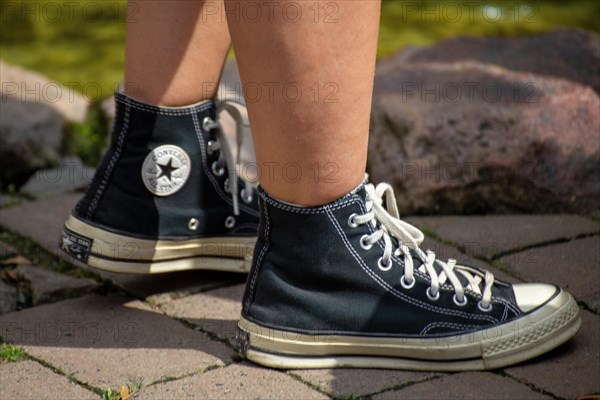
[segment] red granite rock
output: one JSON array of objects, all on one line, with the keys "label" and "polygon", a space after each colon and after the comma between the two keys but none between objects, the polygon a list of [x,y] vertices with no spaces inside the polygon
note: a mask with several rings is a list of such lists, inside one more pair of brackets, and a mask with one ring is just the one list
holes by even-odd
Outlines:
[{"label": "red granite rock", "polygon": [[371,120],[368,168],[373,181],[390,181],[395,187],[402,212],[419,213],[548,212],[570,211],[587,212],[600,209],[600,98],[592,89],[566,80],[510,71],[496,66],[469,62],[448,64],[425,63],[421,64],[382,63],[377,71]]},{"label": "red granite rock", "polygon": [[429,47],[414,48],[398,53],[396,57],[392,57],[386,62],[410,62],[414,63],[433,62],[452,62],[464,60],[469,60],[501,66],[511,70],[529,72],[541,75],[560,77],[592,87],[596,92],[600,94],[600,75],[597,70],[600,63],[600,36],[592,32],[578,29],[570,29],[560,28],[544,34],[522,37],[459,37],[443,41]]}]

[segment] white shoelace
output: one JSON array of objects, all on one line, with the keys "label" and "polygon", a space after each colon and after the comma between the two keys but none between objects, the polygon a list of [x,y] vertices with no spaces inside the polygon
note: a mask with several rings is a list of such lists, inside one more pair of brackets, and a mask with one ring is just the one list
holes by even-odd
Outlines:
[{"label": "white shoelace", "polygon": [[[217,141],[209,141],[207,151],[209,154],[220,149],[220,154],[216,166],[217,170],[222,169],[224,163],[227,170],[228,176],[228,187],[225,189],[230,193],[232,201],[234,215],[239,216],[239,205],[238,194],[240,194],[238,186],[237,166],[240,164],[240,155],[243,139],[243,129],[248,126],[248,121],[245,120],[240,111],[235,104],[245,106],[241,103],[229,101],[221,101],[217,103],[217,115],[224,111],[229,113],[234,120],[236,125],[236,138],[237,150],[235,156],[229,144],[227,137],[219,122],[212,120],[212,118],[205,118],[203,122],[203,129],[206,131],[216,129]],[[245,180],[245,187],[242,189],[241,194],[247,204],[252,200],[253,186],[249,181]],[[213,172],[215,172],[215,166],[213,166]]]},{"label": "white shoelace", "polygon": [[[379,183],[376,188],[373,184],[367,184],[365,188],[367,195],[365,203],[368,212],[362,215],[352,214],[348,220],[349,226],[353,227],[364,224],[369,223],[376,229],[372,234],[362,236],[361,241],[361,246],[366,249],[370,249],[373,244],[383,238],[384,242],[384,251],[377,264],[382,271],[388,271],[392,266],[392,255],[404,257],[404,273],[401,279],[402,286],[408,289],[415,285],[413,253],[424,263],[418,270],[429,275],[431,282],[426,295],[432,300],[438,300],[440,286],[449,280],[455,290],[454,301],[457,305],[465,305],[467,300],[464,294],[465,289],[457,276],[459,272],[468,282],[466,287],[477,294],[482,295],[482,300],[477,304],[482,311],[491,311],[491,291],[494,280],[493,274],[485,270],[485,273],[467,266],[457,265],[456,260],[450,259],[445,262],[437,259],[434,252],[429,250],[425,252],[419,247],[424,238],[423,233],[417,228],[406,222],[401,220],[392,187],[386,183]],[[397,239],[399,246],[394,251],[391,237]],[[437,273],[434,264],[441,266],[441,273]],[[480,282],[484,282],[484,288],[482,293],[479,286]],[[385,208],[382,204],[385,195]]]}]

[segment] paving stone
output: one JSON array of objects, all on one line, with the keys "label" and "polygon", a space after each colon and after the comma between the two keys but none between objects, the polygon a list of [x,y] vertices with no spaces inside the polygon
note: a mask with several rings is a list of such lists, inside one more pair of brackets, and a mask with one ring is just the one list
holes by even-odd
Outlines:
[{"label": "paving stone", "polygon": [[291,377],[281,372],[244,363],[242,364],[235,364],[179,380],[146,387],[136,394],[133,398],[140,399],[239,399],[243,398],[254,399],[274,399],[278,400],[287,399],[327,399],[328,397]]},{"label": "paving stone", "polygon": [[0,194],[0,207],[4,208],[5,207],[9,207],[14,206],[20,203],[21,199],[21,198],[15,195],[9,194],[9,195],[1,193]]},{"label": "paving stone", "polygon": [[[0,210],[0,218],[1,224],[23,236],[29,237],[50,252],[68,261],[73,262],[66,254],[59,250],[58,242],[63,224],[82,194],[70,194],[34,202],[27,202],[19,206]],[[161,303],[168,300],[222,285],[231,282],[243,282],[246,275],[205,271],[192,271],[152,275],[130,275],[105,272],[95,269],[90,270],[111,281],[128,292],[140,298],[146,298],[153,295],[158,296],[150,301]],[[75,264],[84,269],[90,269],[79,262]]]},{"label": "paving stone", "polygon": [[201,328],[202,330],[216,334],[220,338],[229,340],[233,344],[236,334],[236,328],[237,322],[240,316],[242,299],[244,290],[244,285],[242,284],[201,293],[167,303],[162,308],[165,313],[185,320]]},{"label": "paving stone", "polygon": [[5,258],[16,255],[17,251],[15,247],[2,241],[0,241],[0,258],[4,259]]},{"label": "paving stone", "polygon": [[509,255],[500,259],[499,262],[515,274],[526,280],[537,280],[555,284],[567,290],[579,300],[583,300],[597,312],[600,312],[598,305],[600,297],[600,236],[594,236],[563,243],[541,247]]},{"label": "paving stone", "polygon": [[4,282],[5,281],[0,280],[0,315],[3,314],[9,313],[17,309],[17,288],[14,286]]},{"label": "paving stone", "polygon": [[464,246],[467,254],[474,254],[490,259],[502,252],[518,249],[530,245],[566,238],[571,238],[584,234],[594,233],[600,230],[600,224],[579,215],[515,215],[463,216],[410,217],[406,220],[418,227],[424,227],[433,231],[442,239]]},{"label": "paving stone", "polygon": [[65,377],[55,373],[49,369],[42,366],[36,362],[27,360],[14,363],[0,363],[0,399],[6,399],[39,400],[46,399],[50,400],[61,399],[99,399],[98,395],[70,381]]},{"label": "paving stone", "polygon": [[345,398],[363,396],[379,392],[385,389],[397,386],[420,381],[441,374],[431,373],[393,370],[361,369],[316,369],[314,370],[306,370],[290,371],[289,374],[296,375],[305,382],[307,382],[334,397],[341,398]]},{"label": "paving stone", "polygon": [[474,258],[472,254],[463,253],[456,248],[442,243],[436,240],[426,237],[421,247],[424,249],[428,249],[434,251],[437,258],[444,260],[451,258],[456,259],[459,264],[464,264],[483,268],[488,270],[493,273],[494,277],[507,282],[514,283],[520,282],[521,280],[514,277],[497,268],[496,268],[485,262]]},{"label": "paving stone", "polygon": [[215,271],[182,271],[170,273],[149,275],[130,275],[113,273],[90,269],[100,274],[103,278],[108,279],[134,296],[145,299],[152,304],[159,305],[164,304],[172,300],[185,297],[196,293],[220,287],[228,284],[244,282],[246,278],[246,274],[231,273]]},{"label": "paving stone", "polygon": [[8,258],[1,261],[0,262],[1,265],[11,265],[15,266],[20,265],[31,265],[32,261],[20,255],[16,255]]},{"label": "paving stone", "polygon": [[600,393],[600,335],[600,317],[587,311],[581,311],[582,327],[573,339],[556,349],[531,361],[506,369],[507,374],[532,383],[536,386],[544,389],[557,396],[565,398],[577,398],[587,394]]},{"label": "paving stone", "polygon": [[488,372],[467,372],[445,376],[439,379],[434,379],[423,383],[419,383],[400,390],[385,392],[373,397],[374,400],[397,399],[428,399],[437,400],[441,398],[448,399],[472,399],[483,400],[518,399],[522,400],[531,399],[552,399],[550,397],[534,391],[508,377],[504,377]]},{"label": "paving stone", "polygon": [[30,197],[39,198],[54,196],[60,194],[72,192],[83,189],[89,185],[95,173],[95,168],[85,166],[79,157],[67,157],[59,161],[57,168],[46,169],[36,171],[20,189],[20,192]]},{"label": "paving stone", "polygon": [[590,296],[585,297],[582,299],[589,308],[597,313],[600,313],[600,293],[596,292]]},{"label": "paving stone", "polygon": [[78,200],[82,195],[75,193],[51,198],[46,200],[31,202],[25,202],[18,206],[0,210],[0,224],[10,229],[23,236],[29,237],[47,250],[55,254],[58,252],[58,242],[63,224]]},{"label": "paving stone", "polygon": [[233,351],[222,344],[212,340],[205,334],[193,330],[170,318],[149,308],[139,301],[116,295],[103,296],[89,295],[84,297],[36,307],[22,311],[0,316],[0,334],[4,340],[23,346],[28,353],[41,359],[84,382],[100,388],[119,387],[130,382],[142,381],[148,383],[167,377],[177,377],[203,370],[208,367],[230,362]]},{"label": "paving stone", "polygon": [[54,302],[70,298],[84,295],[94,290],[98,286],[94,281],[87,279],[80,279],[58,273],[44,268],[28,265],[20,265],[14,270],[15,274],[29,283],[28,288],[31,289],[31,304],[34,305]]}]

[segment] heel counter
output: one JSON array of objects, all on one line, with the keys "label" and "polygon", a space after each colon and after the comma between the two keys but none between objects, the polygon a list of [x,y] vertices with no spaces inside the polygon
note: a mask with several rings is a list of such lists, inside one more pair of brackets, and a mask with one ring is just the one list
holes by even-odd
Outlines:
[{"label": "heel counter", "polygon": [[93,178],[84,195],[76,205],[73,211],[78,218],[84,219],[92,221],[96,211],[101,202],[104,191],[122,151],[128,131],[130,109],[128,105],[115,100],[115,118],[112,125],[109,146],[96,170]]},{"label": "heel counter", "polygon": [[269,251],[271,246],[271,242],[270,238],[271,232],[271,223],[267,204],[261,197],[259,200],[259,207],[260,217],[256,243],[254,251],[252,264],[242,301],[242,315],[248,315],[250,308],[255,297],[257,283],[265,257]]}]

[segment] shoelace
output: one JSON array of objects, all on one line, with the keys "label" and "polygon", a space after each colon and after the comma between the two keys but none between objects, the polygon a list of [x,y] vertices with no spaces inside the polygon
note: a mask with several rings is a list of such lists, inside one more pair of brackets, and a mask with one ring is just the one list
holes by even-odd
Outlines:
[{"label": "shoelace", "polygon": [[[455,259],[450,259],[445,262],[437,259],[434,252],[429,250],[425,252],[419,247],[424,238],[423,233],[417,228],[401,219],[392,187],[386,183],[379,183],[376,188],[373,184],[366,184],[365,189],[367,194],[365,203],[367,210],[366,214],[352,214],[348,220],[349,227],[355,227],[369,222],[376,230],[371,235],[364,235],[361,239],[361,246],[367,250],[371,248],[373,244],[383,238],[384,242],[384,252],[377,264],[382,271],[388,271],[392,266],[392,255],[404,257],[404,273],[401,279],[401,285],[408,290],[415,285],[414,271],[413,252],[423,263],[418,270],[429,275],[431,283],[427,291],[428,298],[435,301],[439,298],[440,286],[449,280],[453,287],[455,293],[453,299],[456,304],[461,306],[467,303],[463,285],[456,274],[460,273],[468,283],[466,287],[472,291],[482,296],[477,306],[483,311],[491,311],[491,305],[492,287],[494,280],[493,274],[485,270],[485,273],[467,266],[457,265]],[[397,239],[399,245],[394,251],[391,237]],[[437,265],[442,268],[439,275],[433,264]],[[480,289],[480,282],[484,282],[483,293]],[[385,195],[385,207],[382,205]]]},{"label": "shoelace", "polygon": [[246,203],[250,203],[252,200],[253,185],[248,181],[244,180],[246,186],[239,192],[238,184],[237,167],[240,162],[240,151],[243,141],[243,129],[249,125],[235,104],[244,105],[241,103],[229,101],[221,101],[217,103],[217,116],[222,112],[228,112],[234,120],[236,125],[236,138],[237,150],[235,156],[229,144],[227,137],[219,122],[215,121],[211,117],[206,117],[203,121],[203,129],[206,131],[216,130],[217,137],[217,141],[209,141],[207,147],[207,151],[210,155],[215,151],[220,151],[219,158],[211,167],[213,171],[216,175],[222,175],[224,166],[227,169],[228,177],[225,190],[230,193],[232,201],[234,215],[239,216],[239,205],[238,194],[241,194],[241,196]]}]

